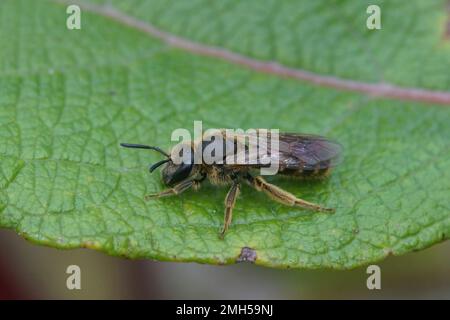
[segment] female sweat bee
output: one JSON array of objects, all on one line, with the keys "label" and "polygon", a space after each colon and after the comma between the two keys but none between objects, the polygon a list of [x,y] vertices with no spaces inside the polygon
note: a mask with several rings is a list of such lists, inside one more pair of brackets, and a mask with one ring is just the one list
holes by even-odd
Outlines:
[{"label": "female sweat bee", "polygon": [[[188,142],[188,149],[179,148],[185,141],[175,146],[170,154],[158,147],[138,144],[121,143],[121,147],[147,149],[156,151],[163,155],[165,159],[154,164],[149,167],[150,172],[163,165],[162,174],[162,182],[169,188],[158,193],[145,196],[146,200],[168,196],[177,195],[191,188],[198,189],[201,183],[207,179],[211,184],[221,186],[228,185],[230,188],[225,198],[224,224],[220,234],[223,238],[231,223],[233,209],[240,191],[241,183],[246,183],[258,191],[264,192],[272,199],[288,206],[293,206],[315,211],[328,212],[333,212],[334,210],[299,198],[275,185],[267,182],[261,175],[256,175],[255,171],[267,166],[267,157],[270,162],[277,161],[278,167],[277,175],[301,178],[316,179],[328,176],[332,168],[339,162],[342,148],[340,144],[324,137],[315,135],[291,133],[281,133],[277,134],[278,146],[276,152],[272,151],[270,133],[264,140],[259,136],[255,139],[249,139],[252,134],[237,134],[229,135],[227,130],[223,129],[218,131],[222,139],[224,153],[220,155],[219,159],[211,163],[194,161],[195,152],[203,153],[216,139],[210,134],[205,134],[198,141]],[[181,163],[174,161],[174,150],[188,150],[192,151]],[[238,155],[247,160],[251,159],[254,161],[236,162]],[[258,129],[252,135],[258,135]],[[265,156],[265,161],[263,161],[261,154]]]}]

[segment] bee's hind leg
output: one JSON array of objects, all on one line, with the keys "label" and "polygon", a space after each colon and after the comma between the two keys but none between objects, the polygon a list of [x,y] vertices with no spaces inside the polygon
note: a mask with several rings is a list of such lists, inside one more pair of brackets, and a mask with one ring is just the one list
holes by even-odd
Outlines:
[{"label": "bee's hind leg", "polygon": [[274,185],[267,182],[260,176],[254,177],[249,174],[246,177],[246,181],[253,187],[257,190],[265,193],[273,199],[283,204],[290,206],[296,206],[307,209],[315,211],[328,212],[334,212],[334,209],[330,208],[326,208],[319,205],[298,198],[294,195]]},{"label": "bee's hind leg", "polygon": [[223,238],[225,233],[228,229],[232,219],[232,213],[235,203],[240,191],[240,185],[238,181],[234,181],[225,199],[225,204],[224,223],[223,228],[220,234],[220,237]]},{"label": "bee's hind leg", "polygon": [[148,200],[155,198],[167,197],[168,196],[177,195],[187,190],[192,187],[197,190],[200,185],[200,182],[196,180],[185,180],[176,185],[172,188],[164,190],[158,193],[146,195],[143,199]]}]

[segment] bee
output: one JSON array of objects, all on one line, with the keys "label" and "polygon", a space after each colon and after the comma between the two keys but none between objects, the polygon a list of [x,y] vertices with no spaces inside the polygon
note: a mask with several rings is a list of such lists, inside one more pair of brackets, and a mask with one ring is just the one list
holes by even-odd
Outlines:
[{"label": "bee", "polygon": [[[223,128],[220,132],[223,136],[223,142],[234,145],[224,153],[222,161],[217,161],[211,164],[202,163],[196,164],[192,155],[188,161],[184,161],[180,164],[174,163],[171,155],[158,147],[138,144],[121,143],[121,147],[146,149],[153,150],[161,154],[166,158],[148,167],[151,173],[163,164],[162,175],[162,182],[169,188],[158,193],[145,196],[145,200],[177,195],[191,188],[196,189],[207,179],[212,185],[229,186],[229,190],[225,198],[224,222],[220,235],[222,239],[231,224],[233,210],[243,182],[246,183],[258,191],[265,193],[274,200],[288,206],[295,207],[321,212],[333,212],[334,210],[299,198],[277,186],[268,182],[260,175],[255,174],[255,170],[268,165],[259,160],[259,155],[251,154],[251,143],[260,145],[261,140],[255,139],[247,141],[243,135],[237,135],[230,137]],[[273,161],[278,161],[278,168],[277,175],[308,179],[320,179],[328,176],[332,168],[339,163],[342,148],[340,144],[324,137],[316,135],[291,133],[279,133],[278,137],[279,145],[277,152],[271,152],[271,147],[265,147],[266,155]],[[202,152],[214,139],[204,134],[199,141],[189,142],[191,151],[198,150]],[[247,158],[257,158],[251,163],[237,164],[229,157],[235,157],[239,152]],[[266,142],[271,141],[269,136]]]}]

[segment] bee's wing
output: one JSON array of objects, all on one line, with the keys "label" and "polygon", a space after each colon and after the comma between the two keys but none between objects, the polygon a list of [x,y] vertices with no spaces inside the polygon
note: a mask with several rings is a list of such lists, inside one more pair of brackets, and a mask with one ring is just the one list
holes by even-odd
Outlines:
[{"label": "bee's wing", "polygon": [[271,150],[271,137],[263,134],[259,135],[257,140],[256,137],[257,133],[241,135],[237,134],[235,140],[235,144],[240,144],[241,151],[233,154],[228,154],[225,159],[225,163],[236,163],[236,159],[245,159],[250,166],[259,167],[267,166],[268,162],[278,161],[280,168],[311,170],[318,169],[323,169],[336,166],[340,161],[340,156],[342,148],[340,144],[324,137],[315,135],[291,133],[279,133],[279,147],[278,152]]},{"label": "bee's wing", "polygon": [[226,135],[226,140],[234,144],[234,150],[226,154],[225,160],[225,164],[232,165],[247,165],[257,167],[265,166],[273,159],[266,159],[272,157],[270,150],[270,139],[265,135],[258,135],[258,131],[244,134],[234,132],[232,136]]},{"label": "bee's wing", "polygon": [[305,170],[324,169],[333,167],[340,163],[342,150],[342,146],[337,142],[321,136],[315,135],[287,133],[280,134],[279,160],[280,166],[285,166],[288,168],[297,168]]}]

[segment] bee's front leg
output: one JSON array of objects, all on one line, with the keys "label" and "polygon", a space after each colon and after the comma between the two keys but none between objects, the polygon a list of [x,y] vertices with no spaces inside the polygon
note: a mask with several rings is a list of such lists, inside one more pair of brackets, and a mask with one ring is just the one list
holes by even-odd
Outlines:
[{"label": "bee's front leg", "polygon": [[250,175],[247,175],[246,180],[249,184],[257,190],[262,191],[275,200],[283,204],[290,206],[296,206],[307,209],[315,211],[328,212],[334,212],[334,209],[330,208],[323,207],[320,205],[298,198],[294,195],[274,185],[267,182],[260,176],[254,177]]},{"label": "bee's front leg", "polygon": [[225,204],[224,223],[223,228],[220,234],[220,237],[223,238],[225,233],[228,229],[232,219],[232,213],[235,203],[240,191],[240,185],[238,181],[237,180],[233,182],[233,183],[225,199]]},{"label": "bee's front leg", "polygon": [[186,180],[176,185],[172,188],[164,190],[158,193],[146,195],[143,199],[148,200],[155,198],[167,197],[168,196],[177,195],[187,190],[192,187],[195,189],[198,189],[200,185],[200,182],[196,180]]}]

